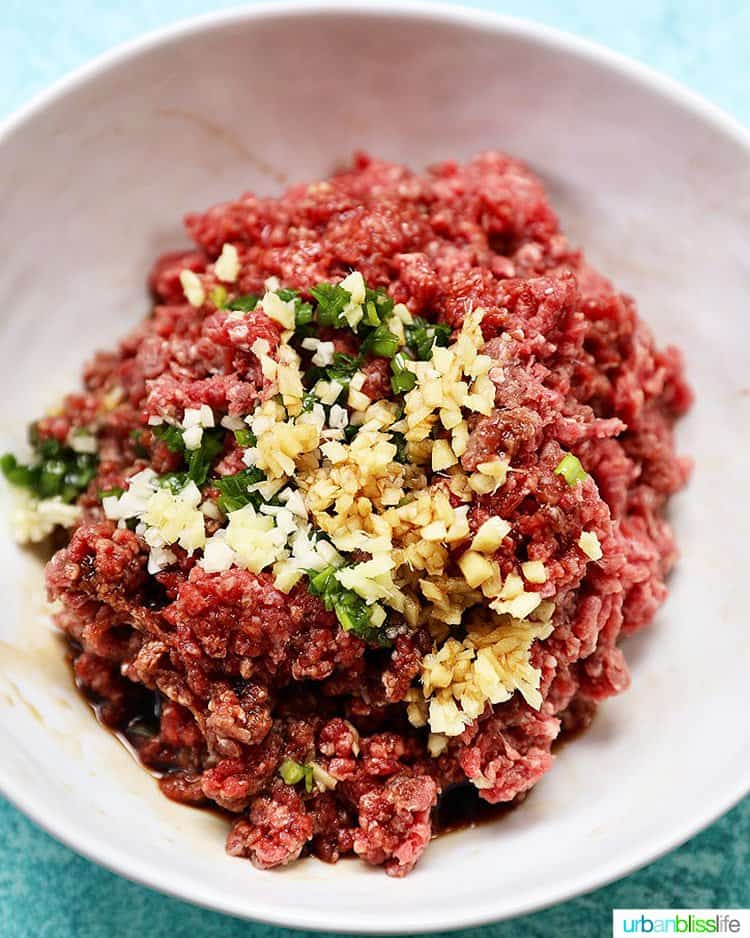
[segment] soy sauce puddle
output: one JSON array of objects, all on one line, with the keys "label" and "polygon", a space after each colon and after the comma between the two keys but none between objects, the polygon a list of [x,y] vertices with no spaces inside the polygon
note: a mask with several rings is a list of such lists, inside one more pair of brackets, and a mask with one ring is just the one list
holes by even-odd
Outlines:
[{"label": "soy sauce puddle", "polygon": [[163,778],[166,772],[147,765],[140,758],[136,741],[140,737],[153,737],[158,730],[161,714],[162,696],[156,692],[134,685],[134,698],[124,710],[123,719],[114,723],[104,717],[103,712],[108,703],[100,699],[85,689],[76,677],[74,669],[74,660],[81,649],[75,642],[68,640],[66,657],[70,668],[74,685],[80,696],[94,715],[99,726],[115,737],[129,754],[143,770],[157,780]]},{"label": "soy sauce puddle", "polygon": [[524,799],[519,797],[510,802],[491,804],[480,798],[478,790],[470,783],[466,782],[447,788],[441,796],[432,814],[432,839],[436,839],[455,832],[497,822],[516,808]]},{"label": "soy sauce puddle", "polygon": [[[142,688],[136,690],[132,704],[124,710],[123,720],[114,725],[102,717],[104,703],[95,698],[79,685],[74,676],[75,686],[101,726],[115,737],[142,769],[158,782],[171,772],[167,765],[163,770],[146,764],[140,759],[137,742],[139,738],[155,736],[158,731],[162,702],[162,694]],[[512,801],[491,804],[480,797],[479,790],[467,781],[448,787],[442,794],[432,813],[432,840],[455,832],[496,823],[509,814],[532,793],[523,793]],[[214,804],[194,804],[178,802],[186,807],[210,813],[230,823],[239,816]],[[563,729],[553,745],[553,752],[557,752],[588,729],[588,723],[572,729]],[[72,668],[73,658],[79,649],[70,641],[67,658]]]}]

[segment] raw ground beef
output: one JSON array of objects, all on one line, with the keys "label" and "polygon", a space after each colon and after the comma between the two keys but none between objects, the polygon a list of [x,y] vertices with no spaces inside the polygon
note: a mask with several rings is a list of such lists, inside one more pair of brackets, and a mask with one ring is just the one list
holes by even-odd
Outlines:
[{"label": "raw ground beef", "polygon": [[[598,702],[627,688],[630,676],[618,638],[648,625],[666,594],[664,581],[677,553],[664,512],[667,501],[687,480],[688,463],[675,455],[671,428],[691,402],[676,349],[657,349],[631,298],[620,293],[567,243],[540,183],[522,164],[493,152],[461,166],[447,162],[420,176],[403,167],[359,155],[351,168],[320,185],[298,185],[276,200],[249,195],[186,218],[195,248],[160,258],[151,273],[154,311],[113,350],[99,353],[84,370],[85,391],[67,398],[60,413],[37,423],[38,434],[64,441],[72,429],[99,420],[99,473],[82,497],[86,517],[47,567],[49,598],[61,601],[58,623],[72,641],[76,681],[99,705],[103,722],[125,730],[144,764],[160,774],[166,796],[193,805],[214,804],[235,815],[226,848],[262,868],[282,865],[308,853],[330,862],[353,853],[397,876],[410,871],[433,835],[431,820],[441,793],[471,782],[488,803],[520,799],[553,764],[552,746],[559,733],[588,723]],[[185,268],[207,275],[226,241],[238,247],[241,269],[237,293],[261,293],[268,276],[305,293],[312,283],[341,280],[354,268],[416,314],[458,327],[469,306],[487,309],[482,326],[491,354],[506,367],[492,414],[475,420],[463,465],[468,470],[500,451],[508,456],[513,470],[496,494],[479,497],[472,508],[472,530],[494,513],[513,522],[513,533],[497,557],[504,574],[518,558],[544,557],[548,573],[544,596],[555,597],[554,632],[532,648],[532,663],[541,670],[542,707],[537,713],[519,696],[488,709],[434,759],[426,749],[426,732],[409,726],[403,701],[432,642],[423,630],[401,636],[391,649],[373,649],[349,632],[300,584],[287,596],[274,587],[272,576],[239,570],[207,574],[178,547],[176,565],[152,577],[146,572],[148,549],[136,534],[103,518],[98,493],[148,465],[163,473],[177,468],[177,458],[147,426],[148,415],[208,404],[218,412],[245,415],[257,404],[263,376],[249,346],[259,337],[278,345],[279,327],[260,312],[250,313],[239,326],[208,305],[197,309],[186,302],[178,274]],[[317,763],[337,784],[328,791],[290,787],[277,774],[284,759]],[[571,488],[550,470],[563,450],[577,455],[591,479]],[[366,368],[370,396],[388,392],[388,363],[374,360]],[[591,564],[575,545],[583,530],[597,534],[604,558]],[[243,468],[229,433],[219,472]]]}]

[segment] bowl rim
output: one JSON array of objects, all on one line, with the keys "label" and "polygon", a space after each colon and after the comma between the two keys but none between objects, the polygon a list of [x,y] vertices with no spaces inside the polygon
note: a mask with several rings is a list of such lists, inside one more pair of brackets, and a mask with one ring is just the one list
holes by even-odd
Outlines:
[{"label": "bowl rim", "polygon": [[[330,911],[301,910],[256,896],[251,913],[240,899],[217,899],[209,882],[199,883],[111,846],[103,835],[82,834],[68,818],[35,801],[13,777],[11,771],[0,760],[0,794],[47,833],[78,854],[131,881],[204,908],[250,920],[299,929],[368,934],[428,933],[478,926],[537,911],[597,889],[627,875],[675,849],[728,811],[750,792],[750,768],[712,795],[712,800],[667,833],[657,834],[626,855],[618,856],[584,876],[576,874],[519,899],[504,902],[501,909],[491,897],[468,908],[456,904],[448,913],[420,908],[414,916],[385,921],[382,908],[330,921]],[[635,85],[670,101],[744,148],[750,157],[750,131],[725,111],[668,76],[593,41],[530,20],[435,0],[360,0],[355,7],[347,0],[265,0],[259,3],[192,16],[149,31],[100,54],[45,88],[0,122],[0,147],[27,123],[69,94],[111,69],[156,48],[208,30],[219,29],[235,23],[288,17],[344,13],[348,16],[402,16],[449,25],[468,26],[530,40],[612,70]]]}]

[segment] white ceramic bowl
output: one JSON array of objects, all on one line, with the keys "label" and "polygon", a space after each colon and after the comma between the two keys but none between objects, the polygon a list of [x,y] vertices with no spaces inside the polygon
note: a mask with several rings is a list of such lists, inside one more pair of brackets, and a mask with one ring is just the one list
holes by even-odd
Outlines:
[{"label": "white ceramic bowl", "polygon": [[73,385],[87,355],[113,341],[146,313],[145,274],[156,253],[185,243],[180,216],[246,190],[277,192],[282,182],[316,178],[360,147],[416,166],[499,147],[526,159],[546,179],[568,232],[585,245],[593,261],[639,299],[642,312],[661,339],[683,347],[698,403],[678,433],[681,448],[698,460],[690,489],[675,502],[674,518],[683,554],[669,600],[651,629],[627,643],[634,681],[629,693],[604,705],[590,732],[562,751],[556,766],[524,805],[496,824],[439,839],[408,878],[395,881],[355,861],[332,867],[310,860],[281,872],[261,872],[224,854],[224,824],[214,816],[169,803],[114,739],[98,727],[72,687],[67,668],[42,613],[39,564],[2,538],[0,653],[0,788],[28,815],[69,846],[128,877],[194,902],[237,915],[311,929],[412,933],[472,925],[538,908],[610,881],[677,845],[726,810],[750,788],[750,739],[746,726],[750,632],[743,587],[750,531],[746,481],[750,478],[747,311],[749,295],[750,136],[729,119],[679,87],[604,50],[531,24],[444,6],[360,2],[356,11],[337,4],[260,6],[192,21],[137,41],[87,67],[27,107],[0,131],[2,301],[0,389],[2,450],[21,441],[24,423]]}]

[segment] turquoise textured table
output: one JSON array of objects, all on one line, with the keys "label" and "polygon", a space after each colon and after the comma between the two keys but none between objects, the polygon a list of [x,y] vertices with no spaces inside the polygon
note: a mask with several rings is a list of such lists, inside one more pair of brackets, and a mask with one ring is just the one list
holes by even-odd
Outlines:
[{"label": "turquoise textured table", "polygon": [[[191,936],[198,938],[287,938],[291,931],[241,922],[170,899],[117,877],[60,846],[0,798],[0,938],[91,938],[147,935],[151,938]],[[590,0],[567,3],[556,0],[480,0],[475,5],[533,19],[598,41],[673,76],[750,124],[750,100],[747,77],[747,47],[750,36],[750,3],[743,0],[633,0],[619,4]],[[612,907],[750,907],[750,798],[726,816],[678,850],[625,879],[589,895],[524,918],[459,934],[476,938],[598,938],[609,935]],[[141,33],[177,19],[217,8],[210,0],[66,0],[64,5],[5,0],[0,25],[0,117],[4,117],[54,80],[99,53]]]}]

